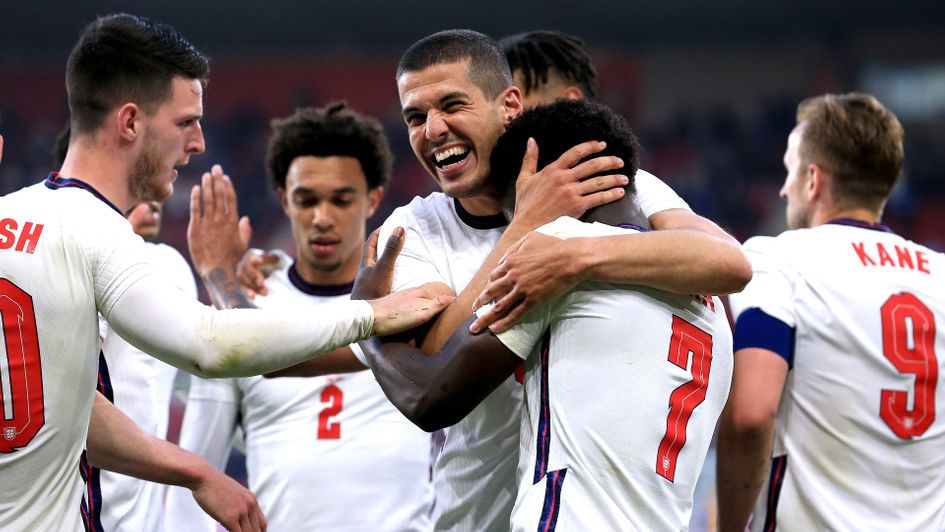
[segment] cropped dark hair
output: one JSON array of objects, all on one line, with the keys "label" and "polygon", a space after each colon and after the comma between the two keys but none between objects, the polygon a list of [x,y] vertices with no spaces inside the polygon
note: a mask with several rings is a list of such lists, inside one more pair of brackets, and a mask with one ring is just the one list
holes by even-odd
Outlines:
[{"label": "cropped dark hair", "polygon": [[500,40],[510,67],[513,72],[517,70],[522,73],[524,86],[519,88],[526,94],[541,87],[548,82],[550,74],[555,74],[563,80],[578,86],[587,97],[595,97],[597,89],[597,74],[590,58],[583,48],[584,42],[579,38],[555,31],[538,30],[530,32],[509,36]]},{"label": "cropped dark hair", "polygon": [[434,65],[453,63],[469,59],[467,74],[472,81],[491,99],[513,84],[511,72],[502,49],[495,40],[481,33],[464,29],[442,31],[428,36],[415,43],[405,51],[399,62],[396,75],[398,79],[405,73],[420,71]]},{"label": "cropped dark hair", "polygon": [[537,168],[542,168],[554,161],[570,148],[583,142],[595,140],[607,142],[606,149],[591,156],[610,155],[620,157],[625,164],[620,173],[629,176],[630,182],[625,188],[628,193],[633,192],[634,177],[638,168],[640,147],[635,136],[624,119],[610,108],[602,104],[585,100],[559,99],[552,103],[540,105],[524,111],[511,122],[497,142],[491,154],[490,165],[493,181],[497,190],[505,192],[514,182],[521,168],[528,137],[534,138],[538,145],[539,158]]},{"label": "cropped dark hair", "polygon": [[271,121],[273,132],[269,142],[266,158],[267,169],[273,185],[278,190],[285,190],[286,178],[290,165],[295,158],[305,156],[327,157],[332,156],[348,156],[358,159],[366,177],[368,189],[386,186],[391,174],[393,158],[383,127],[376,119],[361,114],[349,108],[344,101],[332,103],[322,108],[301,108],[288,117]]},{"label": "cropped dark hair", "polygon": [[82,133],[92,131],[100,127],[109,111],[126,102],[134,102],[150,113],[172,96],[171,84],[174,76],[206,83],[209,75],[208,59],[172,27],[138,16],[126,14],[114,14],[96,19],[84,29],[67,62],[66,80],[73,133]]},{"label": "cropped dark hair", "polygon": [[882,207],[896,182],[904,159],[903,137],[904,131],[896,116],[870,94],[850,93],[842,95],[830,94],[806,99],[797,108],[797,122],[805,124],[798,153],[803,165],[817,163],[833,177],[831,190],[836,204],[847,207],[863,206],[874,209]]}]

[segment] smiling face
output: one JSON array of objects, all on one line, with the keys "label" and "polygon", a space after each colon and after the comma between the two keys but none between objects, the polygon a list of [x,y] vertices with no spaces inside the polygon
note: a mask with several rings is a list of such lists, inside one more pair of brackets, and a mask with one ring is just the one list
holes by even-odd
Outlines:
[{"label": "smiling face", "polygon": [[380,202],[383,192],[381,188],[368,189],[365,174],[358,159],[350,156],[304,156],[293,159],[286,177],[285,190],[278,191],[284,210],[290,221],[298,259],[296,266],[303,279],[314,284],[345,284],[353,281],[360,261],[360,254],[365,238],[365,222],[374,212]]},{"label": "smiling face", "polygon": [[439,64],[414,72],[405,72],[397,79],[403,116],[407,126],[411,145],[417,158],[447,195],[459,198],[471,198],[494,193],[488,185],[489,161],[492,148],[509,120],[521,111],[521,100],[519,90],[511,86],[491,100],[469,76],[467,68],[469,61]]},{"label": "smiling face", "polygon": [[786,201],[786,216],[788,229],[810,228],[811,220],[811,207],[808,192],[809,175],[807,169],[800,156],[800,147],[802,140],[804,123],[795,127],[789,136],[786,150],[783,161],[787,174],[785,181],[779,193],[780,197]]},{"label": "smiling face", "polygon": [[204,139],[200,123],[203,112],[202,98],[203,88],[200,81],[177,77],[172,80],[172,94],[170,99],[159,106],[154,113],[144,113],[142,145],[134,163],[129,181],[130,192],[134,198],[140,201],[163,201],[173,193],[173,183],[177,176],[176,166],[186,165],[191,154],[202,153],[205,148]]}]

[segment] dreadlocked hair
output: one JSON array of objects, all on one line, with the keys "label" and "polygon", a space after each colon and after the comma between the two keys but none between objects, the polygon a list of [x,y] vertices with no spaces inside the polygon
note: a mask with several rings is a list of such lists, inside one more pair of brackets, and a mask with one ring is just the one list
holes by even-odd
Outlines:
[{"label": "dreadlocked hair", "polygon": [[539,30],[506,37],[500,40],[512,72],[519,70],[522,74],[524,81],[523,92],[527,94],[547,83],[549,79],[549,72],[553,71],[562,78],[579,86],[586,96],[595,98],[597,89],[597,72],[583,47],[584,43],[581,39],[557,31]]}]

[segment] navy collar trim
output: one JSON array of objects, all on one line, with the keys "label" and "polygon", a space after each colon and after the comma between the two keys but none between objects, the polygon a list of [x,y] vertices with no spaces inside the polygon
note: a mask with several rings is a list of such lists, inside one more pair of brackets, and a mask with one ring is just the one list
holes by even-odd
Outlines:
[{"label": "navy collar trim", "polygon": [[872,223],[851,218],[838,218],[825,222],[828,224],[843,225],[878,231],[890,233],[894,232],[887,226],[879,223]]},{"label": "navy collar trim", "polygon": [[54,190],[65,188],[79,188],[89,192],[123,217],[125,216],[119,209],[92,186],[78,179],[60,177],[58,172],[50,172],[44,183],[47,188]]},{"label": "navy collar trim", "polygon": [[500,228],[508,225],[508,222],[502,213],[491,215],[482,216],[474,215],[465,210],[458,198],[453,198],[456,211],[461,221],[473,229],[486,230]]},{"label": "navy collar trim", "polygon": [[302,278],[297,270],[295,261],[288,271],[288,278],[292,285],[303,293],[310,295],[327,297],[334,296],[349,295],[353,289],[354,282],[338,285],[319,285],[309,283]]},{"label": "navy collar trim", "polygon": [[625,223],[620,223],[615,226],[617,227],[627,229],[631,229],[636,230],[640,232],[648,232],[649,230],[641,226],[635,224],[624,222]]}]

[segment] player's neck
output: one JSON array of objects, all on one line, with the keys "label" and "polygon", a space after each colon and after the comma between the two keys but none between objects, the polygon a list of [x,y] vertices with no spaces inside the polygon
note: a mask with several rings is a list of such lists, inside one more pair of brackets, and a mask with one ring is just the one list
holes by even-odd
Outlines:
[{"label": "player's neck", "polygon": [[643,227],[648,227],[648,221],[642,218],[639,210],[634,208],[633,203],[633,194],[631,193],[613,202],[592,209],[586,212],[580,219],[586,222],[597,222],[615,226],[621,224],[631,224]]},{"label": "player's neck", "polygon": [[502,213],[502,204],[501,200],[485,195],[481,195],[473,197],[467,197],[458,199],[464,210],[475,216],[490,216]]},{"label": "player's neck", "polygon": [[846,209],[834,208],[832,209],[820,209],[814,212],[811,219],[811,227],[825,224],[833,220],[842,219],[851,219],[866,222],[872,224],[880,223],[881,213],[871,209],[863,208],[850,208]]},{"label": "player's neck", "polygon": [[60,176],[80,180],[90,185],[110,202],[124,213],[135,204],[128,186],[129,171],[121,156],[106,148],[88,144],[97,142],[94,140],[76,139],[70,146],[62,166],[59,172]]}]

